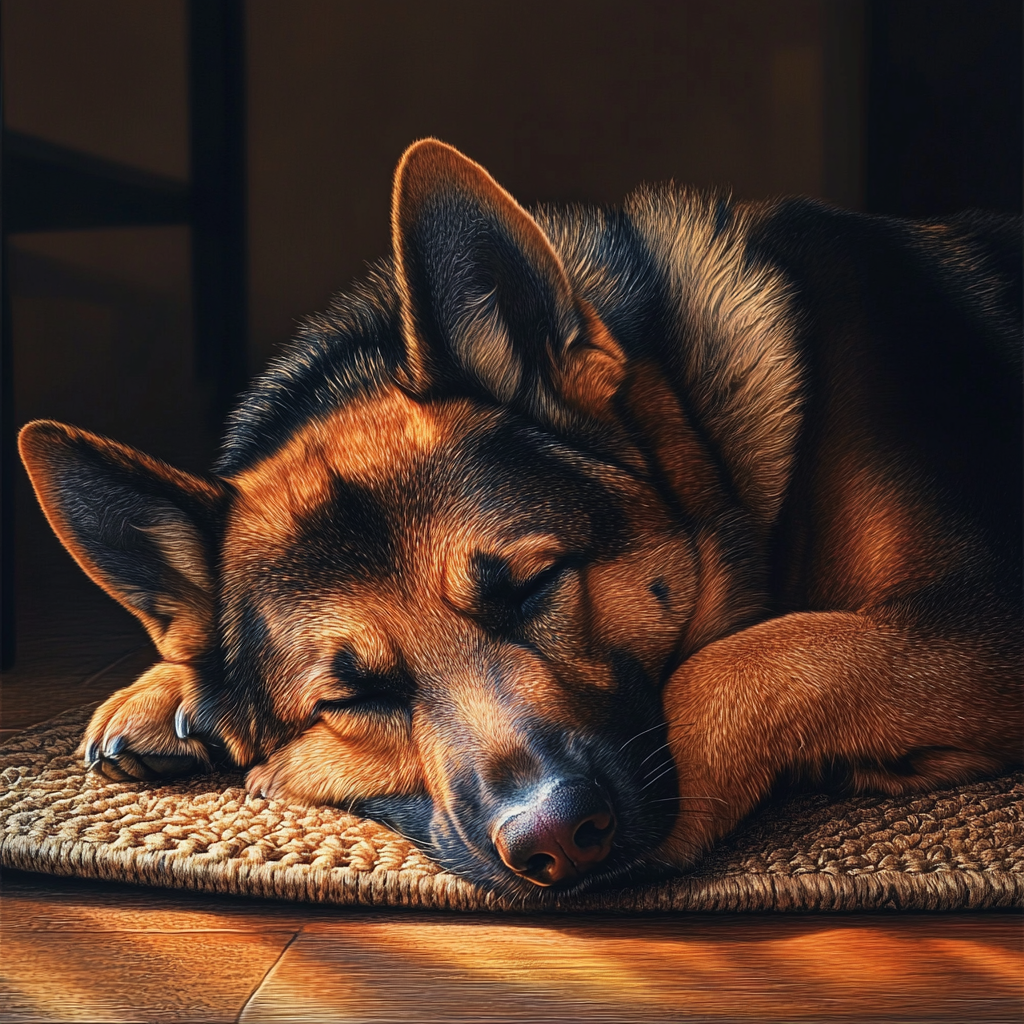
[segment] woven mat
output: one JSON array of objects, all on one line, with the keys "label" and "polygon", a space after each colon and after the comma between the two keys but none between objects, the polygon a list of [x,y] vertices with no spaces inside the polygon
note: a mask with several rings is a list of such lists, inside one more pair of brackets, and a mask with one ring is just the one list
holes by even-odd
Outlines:
[{"label": "woven mat", "polygon": [[166,785],[110,783],[86,771],[74,752],[92,708],[80,708],[13,737],[0,746],[0,864],[26,870],[204,891],[340,904],[408,906],[471,910],[759,911],[900,909],[929,910],[1024,906],[1024,773],[903,799],[858,798],[835,803],[820,795],[802,797],[757,815],[695,871],[666,882],[589,896],[509,905],[438,867],[412,844],[379,825],[330,808],[306,808],[246,796],[240,773],[224,773]]}]

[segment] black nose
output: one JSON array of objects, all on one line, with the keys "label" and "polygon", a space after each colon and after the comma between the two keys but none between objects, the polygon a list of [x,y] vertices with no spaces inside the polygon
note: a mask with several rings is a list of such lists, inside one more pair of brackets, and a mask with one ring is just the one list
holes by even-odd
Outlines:
[{"label": "black nose", "polygon": [[608,856],[615,829],[615,819],[611,808],[596,788],[589,784],[560,783],[552,788],[541,787],[533,797],[500,820],[492,833],[494,845],[503,862],[514,872],[538,885],[547,886],[575,879],[591,870]]}]

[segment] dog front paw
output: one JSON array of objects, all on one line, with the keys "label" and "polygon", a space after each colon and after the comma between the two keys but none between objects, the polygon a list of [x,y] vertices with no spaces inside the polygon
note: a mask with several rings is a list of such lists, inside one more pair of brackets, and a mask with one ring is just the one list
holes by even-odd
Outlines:
[{"label": "dog front paw", "polygon": [[190,709],[197,691],[195,670],[186,665],[161,662],[151,668],[132,685],[116,692],[94,712],[79,750],[89,768],[114,781],[150,781],[161,778],[172,778],[209,770],[212,761],[208,745],[194,734],[194,718]]},{"label": "dog front paw", "polygon": [[267,799],[287,799],[290,794],[287,787],[284,783],[277,766],[272,758],[255,766],[248,771],[245,778],[245,788],[248,794],[255,797]]},{"label": "dog front paw", "polygon": [[318,721],[296,737],[271,752],[264,762],[252,767],[246,776],[246,789],[251,795],[296,803],[350,807],[356,801],[372,797],[421,791],[423,787],[418,761],[407,754],[406,747],[391,743],[386,733],[382,742],[381,733],[366,730],[343,733],[340,726]]},{"label": "dog front paw", "polygon": [[245,788],[248,794],[255,797],[308,805],[329,804],[334,803],[329,794],[322,793],[316,771],[303,771],[301,764],[297,766],[292,747],[294,743],[286,745],[272,752],[267,759],[249,769],[245,777]]}]

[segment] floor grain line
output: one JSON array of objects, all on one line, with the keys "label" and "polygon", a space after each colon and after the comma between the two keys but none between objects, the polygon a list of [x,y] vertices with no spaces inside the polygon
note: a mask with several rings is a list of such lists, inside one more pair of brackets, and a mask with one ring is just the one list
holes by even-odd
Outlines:
[{"label": "floor grain line", "polygon": [[281,950],[278,956],[249,994],[239,1011],[235,1019],[235,1024],[240,1024],[245,1014],[247,1009],[262,987],[281,961],[289,949],[299,936],[300,931],[296,931]]}]

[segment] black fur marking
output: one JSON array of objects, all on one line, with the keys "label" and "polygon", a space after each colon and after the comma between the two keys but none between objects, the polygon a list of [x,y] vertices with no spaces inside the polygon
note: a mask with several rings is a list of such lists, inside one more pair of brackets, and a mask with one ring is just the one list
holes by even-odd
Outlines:
[{"label": "black fur marking", "polygon": [[381,497],[361,485],[337,477],[332,481],[330,498],[324,503],[308,511],[298,522],[293,544],[279,569],[300,585],[337,582],[344,579],[380,579],[396,572],[397,553],[393,533],[393,510]]},{"label": "black fur marking", "polygon": [[403,352],[398,320],[398,304],[389,260],[373,266],[366,280],[355,283],[348,293],[336,295],[326,313],[306,319],[296,337],[253,383],[227,421],[227,433],[214,472],[226,476],[240,473],[275,453],[306,422],[345,406],[353,398],[373,391],[394,380]]},{"label": "black fur marking", "polygon": [[650,590],[656,599],[663,605],[667,605],[670,592],[669,588],[663,578],[659,578],[651,583]]},{"label": "black fur marking", "polygon": [[427,794],[413,794],[411,795],[394,795],[371,798],[359,801],[351,808],[352,812],[380,822],[427,851],[431,849],[430,830],[431,819],[433,812],[433,803]]},{"label": "black fur marking", "polygon": [[720,197],[715,205],[713,217],[713,237],[717,238],[723,234],[729,227],[732,221],[732,211],[730,202],[726,197]]},{"label": "black fur marking", "polygon": [[176,528],[199,537],[211,561],[220,539],[220,510],[143,469],[130,470],[83,441],[69,440],[56,450],[70,456],[55,463],[59,485],[59,501],[66,524],[78,542],[132,607],[166,625],[169,618],[159,610],[162,596],[174,593],[180,582],[166,557],[145,529],[153,527]]},{"label": "black fur marking", "polygon": [[474,573],[477,580],[478,602],[480,618],[487,629],[495,635],[517,640],[525,640],[525,630],[530,621],[543,613],[551,596],[567,572],[582,560],[579,556],[563,559],[528,580],[518,581],[513,579],[506,563],[492,555],[478,555],[473,559]]},{"label": "black fur marking", "polygon": [[237,639],[225,652],[223,683],[217,694],[207,693],[211,705],[216,700],[216,712],[204,709],[203,717],[207,721],[214,717],[231,733],[246,738],[256,752],[273,749],[287,734],[287,727],[278,720],[265,680],[265,668],[272,663],[274,650],[270,631],[265,616],[248,600],[244,600],[232,631]]},{"label": "black fur marking", "polygon": [[484,511],[523,510],[532,532],[549,531],[556,535],[573,537],[573,548],[595,554],[610,555],[621,549],[625,539],[625,521],[615,492],[559,457],[552,438],[510,419],[496,429],[474,441],[475,451],[470,453],[473,463],[483,470],[472,479],[475,496]]},{"label": "black fur marking", "polygon": [[382,671],[368,668],[360,663],[352,649],[342,648],[332,660],[332,673],[345,694],[335,699],[319,701],[315,713],[330,709],[353,711],[393,712],[397,708],[407,709],[415,690],[415,685],[408,672],[399,666],[392,666]]}]

